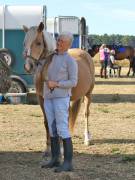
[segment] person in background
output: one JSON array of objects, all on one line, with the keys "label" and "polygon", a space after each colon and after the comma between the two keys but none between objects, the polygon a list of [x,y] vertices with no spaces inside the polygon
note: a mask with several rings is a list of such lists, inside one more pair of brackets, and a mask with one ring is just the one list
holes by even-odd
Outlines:
[{"label": "person in background", "polygon": [[118,70],[118,77],[120,77],[121,71],[121,66],[120,66],[116,64],[115,55],[115,50],[112,49],[110,52],[109,63],[109,68],[110,66],[109,73],[110,78],[111,76],[111,71],[113,68],[114,72],[114,76],[115,74],[115,70]]},{"label": "person in background", "polygon": [[107,73],[108,75],[107,70],[109,60],[110,52],[110,51],[106,46],[104,49],[105,58],[104,63],[104,77],[107,78]]},{"label": "person in background", "polygon": [[[71,92],[71,89],[77,85],[78,79],[78,66],[76,61],[68,54],[67,50],[71,47],[73,39],[73,38],[72,34],[68,33],[63,33],[58,37],[57,44],[57,52],[53,57],[51,62],[48,68],[48,80],[44,85],[44,107],[47,118],[51,140],[51,161],[46,164],[42,164],[43,169],[44,168],[50,168],[57,167],[54,172],[68,171],[72,171],[73,167],[72,165],[73,149],[71,136],[69,130],[68,122],[69,114],[69,108]],[[60,141],[59,143],[60,138],[61,138],[63,142],[64,152],[64,161],[60,166]]]},{"label": "person in background", "polygon": [[105,44],[102,44],[99,50],[100,64],[101,64],[100,73],[100,77],[103,78],[103,77],[107,78],[107,68],[109,56],[109,50],[106,46]]}]

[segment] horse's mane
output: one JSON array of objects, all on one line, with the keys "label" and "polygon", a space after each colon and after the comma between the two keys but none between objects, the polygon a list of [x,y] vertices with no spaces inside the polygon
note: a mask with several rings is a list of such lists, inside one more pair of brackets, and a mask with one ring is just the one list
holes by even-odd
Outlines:
[{"label": "horse's mane", "polygon": [[37,27],[33,26],[32,27],[31,26],[25,36],[24,41],[24,47],[26,42],[27,42],[27,45],[30,46],[35,38]]},{"label": "horse's mane", "polygon": [[51,33],[48,32],[44,30],[43,32],[44,36],[44,39],[46,42],[48,49],[49,52],[53,52],[56,48],[56,41],[51,34]]},{"label": "horse's mane", "polygon": [[[43,32],[45,43],[46,41],[48,51],[51,52],[53,52],[56,48],[56,42],[52,35],[50,34],[52,33],[50,33],[45,30]],[[25,41],[31,45],[34,40],[36,36],[37,28],[37,26],[34,26],[30,27],[30,28],[27,33],[25,37],[24,42],[25,44]]]}]

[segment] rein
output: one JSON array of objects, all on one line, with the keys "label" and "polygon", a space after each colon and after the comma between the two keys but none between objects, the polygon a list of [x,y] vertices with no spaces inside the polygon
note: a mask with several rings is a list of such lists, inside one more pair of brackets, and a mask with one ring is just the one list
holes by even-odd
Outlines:
[{"label": "rein", "polygon": [[[30,58],[34,63],[38,65],[40,63],[37,61],[41,61],[43,59],[41,58],[40,57],[42,57],[42,53],[41,56],[38,58],[40,59],[37,59],[31,56],[32,55],[27,55],[26,58]],[[48,53],[44,58],[45,59],[52,55],[56,53],[56,51],[50,51],[52,52],[48,52]]]}]

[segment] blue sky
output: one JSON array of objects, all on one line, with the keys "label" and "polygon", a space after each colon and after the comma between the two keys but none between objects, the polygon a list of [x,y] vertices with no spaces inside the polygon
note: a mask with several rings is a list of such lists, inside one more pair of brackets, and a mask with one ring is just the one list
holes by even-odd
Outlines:
[{"label": "blue sky", "polygon": [[41,4],[45,4],[47,7],[47,16],[49,17],[53,17],[61,15],[64,16],[73,16],[84,17],[86,18],[86,22],[89,28],[89,34],[99,34],[99,35],[107,33],[108,34],[114,34],[131,35],[135,35],[135,0],[111,0],[113,1],[107,0],[23,0],[23,4],[20,0],[0,0],[0,4],[17,4],[15,5],[24,4],[30,4],[34,5],[36,4],[40,5]]}]

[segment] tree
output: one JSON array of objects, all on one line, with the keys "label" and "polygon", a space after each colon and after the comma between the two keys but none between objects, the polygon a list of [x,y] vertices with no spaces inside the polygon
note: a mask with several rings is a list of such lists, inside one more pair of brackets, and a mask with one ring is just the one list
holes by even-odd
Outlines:
[{"label": "tree", "polygon": [[92,34],[94,35],[89,35],[88,39],[89,45],[90,47],[96,44],[104,44],[102,43],[113,45],[113,44],[116,45],[131,45],[129,46],[135,47],[135,36],[123,35],[116,34],[116,35],[114,34],[110,35],[106,34],[102,35],[96,35]]}]

